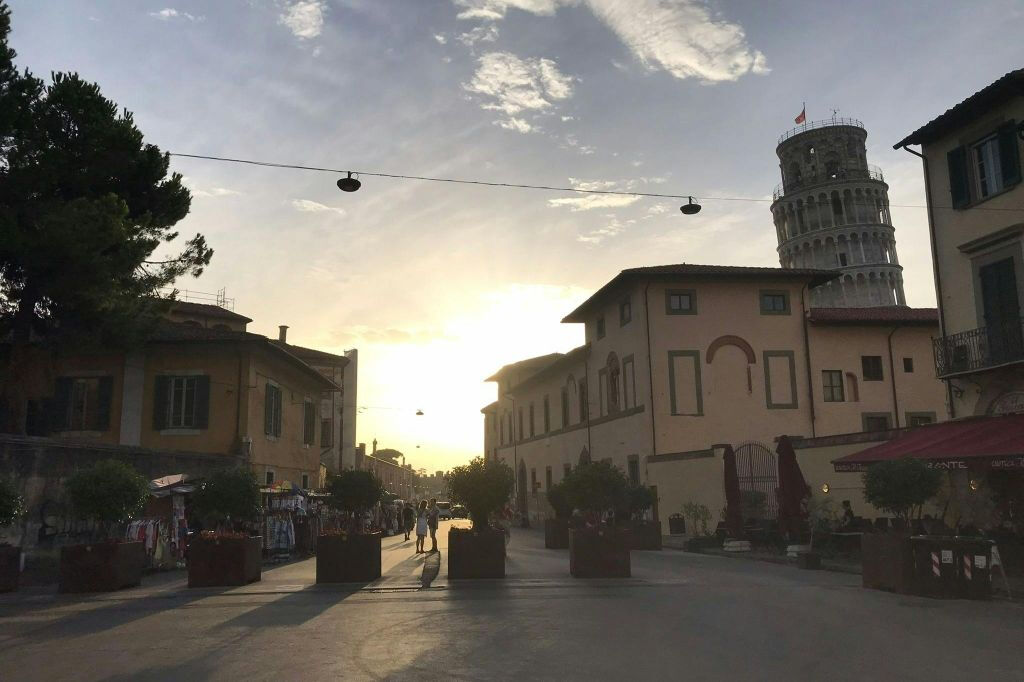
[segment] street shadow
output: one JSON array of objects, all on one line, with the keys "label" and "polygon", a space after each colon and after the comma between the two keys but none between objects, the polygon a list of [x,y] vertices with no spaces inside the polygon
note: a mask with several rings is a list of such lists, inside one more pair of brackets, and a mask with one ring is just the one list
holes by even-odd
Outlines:
[{"label": "street shadow", "polygon": [[301,625],[317,617],[340,602],[377,581],[368,582],[310,585],[241,614],[218,625],[216,629],[244,628],[248,629],[290,627]]}]

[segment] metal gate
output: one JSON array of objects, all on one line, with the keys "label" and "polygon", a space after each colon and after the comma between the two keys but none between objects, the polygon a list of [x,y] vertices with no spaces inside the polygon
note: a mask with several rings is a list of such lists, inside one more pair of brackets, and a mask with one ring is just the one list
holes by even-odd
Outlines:
[{"label": "metal gate", "polygon": [[773,520],[778,519],[778,467],[776,454],[767,446],[759,442],[750,442],[739,445],[734,449],[744,520],[760,517]]}]

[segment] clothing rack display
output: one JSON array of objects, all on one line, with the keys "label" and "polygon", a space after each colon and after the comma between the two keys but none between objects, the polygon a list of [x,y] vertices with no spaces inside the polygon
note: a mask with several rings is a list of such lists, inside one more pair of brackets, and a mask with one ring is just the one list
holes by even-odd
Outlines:
[{"label": "clothing rack display", "polygon": [[178,554],[180,545],[174,541],[171,532],[171,526],[165,519],[157,518],[142,518],[130,522],[126,531],[126,540],[144,542],[147,560],[147,567],[159,569],[172,568],[180,557]]}]

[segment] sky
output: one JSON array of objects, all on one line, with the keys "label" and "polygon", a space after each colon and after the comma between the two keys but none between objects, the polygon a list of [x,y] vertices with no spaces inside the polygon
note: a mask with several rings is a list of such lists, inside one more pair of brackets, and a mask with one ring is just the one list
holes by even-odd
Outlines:
[{"label": "sky", "polygon": [[458,185],[362,176],[362,190],[344,195],[335,186],[338,175],[173,158],[193,194],[191,214],[178,225],[184,237],[201,231],[216,253],[202,278],[179,281],[178,288],[208,292],[224,289],[255,332],[276,336],[278,324],[290,325],[289,342],[333,352],[359,349],[358,440],[401,450],[416,468],[446,469],[483,452],[481,407],[496,399],[496,387],[483,381],[505,363],[582,344],[581,326],[560,324],[560,319],[623,268],[670,263],[779,266],[769,204],[780,175],[774,146],[806,102],[808,121],[846,115],[865,122],[869,159],[885,173],[909,305],[935,305],[924,209],[924,193],[919,160],[891,146],[903,136],[1020,64],[1024,6],[1018,0],[834,1],[822,0],[314,0],[12,0],[12,40],[20,65],[44,76],[52,71],[76,71],[133,114],[146,139],[166,151],[373,172],[695,196],[705,207],[696,217],[679,214],[679,201]]}]

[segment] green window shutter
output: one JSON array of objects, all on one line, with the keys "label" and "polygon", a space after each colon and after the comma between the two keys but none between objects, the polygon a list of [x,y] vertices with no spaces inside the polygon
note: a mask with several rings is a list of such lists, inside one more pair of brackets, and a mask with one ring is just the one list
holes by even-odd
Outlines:
[{"label": "green window shutter", "polygon": [[154,430],[159,431],[167,428],[168,409],[169,377],[165,376],[156,376],[154,384],[154,401],[153,426]]},{"label": "green window shutter", "polygon": [[1008,187],[1021,182],[1021,172],[1016,130],[1016,124],[1013,120],[1001,126],[997,131],[1002,177],[1004,187]]},{"label": "green window shutter", "polygon": [[196,387],[195,428],[200,429],[204,429],[208,428],[209,422],[209,414],[210,404],[209,400],[210,392],[210,377],[206,375],[196,377]]},{"label": "green window shutter", "polygon": [[274,433],[275,436],[280,437],[282,433],[283,407],[283,390],[279,387],[275,387]]},{"label": "green window shutter", "polygon": [[96,419],[95,430],[100,431],[106,431],[110,429],[110,424],[112,400],[113,378],[109,376],[99,378],[98,389],[98,406]]},{"label": "green window shutter", "polygon": [[964,208],[970,203],[970,195],[967,171],[967,150],[962,146],[948,152],[947,157],[950,185],[950,190],[953,208],[958,209]]},{"label": "green window shutter", "polygon": [[50,423],[51,428],[55,431],[60,431],[67,430],[69,426],[69,412],[70,408],[73,379],[69,377],[58,377],[55,383],[55,391],[54,398],[52,402],[52,409]]},{"label": "green window shutter", "polygon": [[265,383],[265,415],[264,432],[268,435],[273,435],[273,429],[274,421],[273,417],[274,413],[274,387],[269,383]]}]

